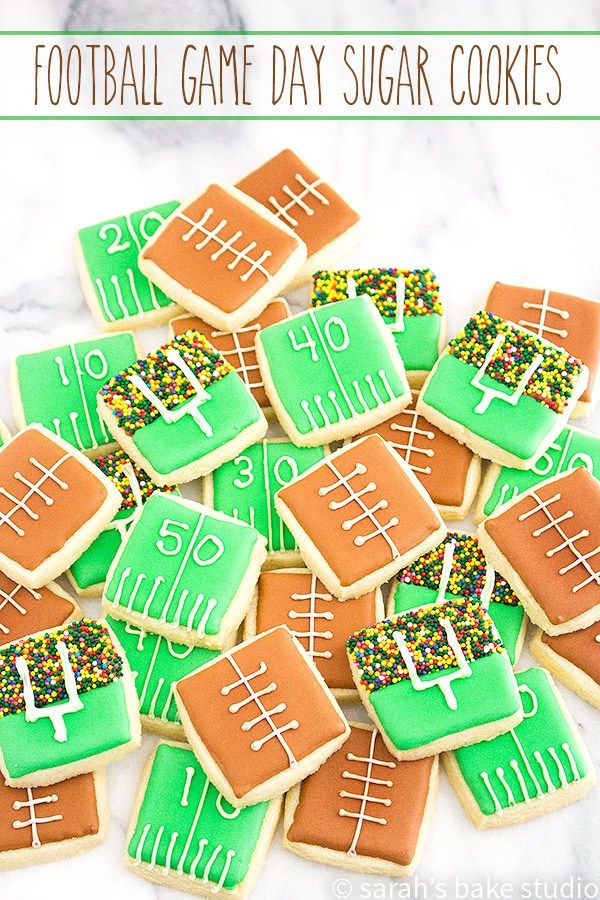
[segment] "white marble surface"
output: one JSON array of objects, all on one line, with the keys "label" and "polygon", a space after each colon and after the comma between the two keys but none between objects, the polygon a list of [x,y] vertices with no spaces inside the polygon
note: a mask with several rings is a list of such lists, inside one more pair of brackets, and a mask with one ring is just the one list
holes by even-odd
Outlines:
[{"label": "white marble surface", "polygon": [[[439,275],[452,333],[480,302],[493,279],[562,288],[597,297],[600,283],[598,169],[600,130],[598,123],[113,123],[3,123],[0,127],[0,384],[6,385],[11,357],[23,350],[94,332],[79,286],[71,250],[76,228],[169,197],[187,195],[208,178],[233,179],[284,145],[290,145],[335,179],[367,217],[366,237],[348,263],[430,265]],[[555,815],[515,828],[479,834],[467,819],[444,778],[417,887],[411,878],[406,886],[311,864],[284,852],[277,836],[255,894],[260,900],[333,897],[337,880],[344,880],[338,897],[456,897],[455,875],[475,890],[488,876],[508,885],[505,896],[525,896],[526,882],[545,881],[546,896],[557,896],[555,883],[590,883],[600,893],[599,793]],[[170,0],[158,3],[62,0],[0,0],[0,28],[273,28],[579,28],[599,28],[598,0],[580,0],[565,7],[561,2],[454,3],[381,0],[315,3]],[[176,895],[139,880],[121,868],[125,831],[140,768],[156,739],[145,736],[142,749],[110,770],[111,825],[108,843],[81,858],[19,872],[0,873],[0,898],[14,900],[45,898],[104,900],[107,896],[164,900]],[[566,700],[597,760],[600,764],[600,714],[564,689]],[[12,424],[7,388],[0,391],[0,415]],[[159,334],[142,332],[142,344],[150,349]],[[291,298],[298,304],[306,304],[306,289]],[[586,426],[600,431],[598,411]],[[482,896],[495,896],[488,886]]]}]

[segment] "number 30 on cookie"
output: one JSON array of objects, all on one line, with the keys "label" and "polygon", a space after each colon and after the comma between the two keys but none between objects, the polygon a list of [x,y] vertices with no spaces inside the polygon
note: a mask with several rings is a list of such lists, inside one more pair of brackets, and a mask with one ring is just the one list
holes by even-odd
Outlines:
[{"label": "number 30 on cookie", "polygon": [[[159,533],[159,539],[155,542],[158,549],[164,556],[177,556],[182,550],[184,542],[184,533],[189,531],[190,526],[186,523],[165,519],[162,524]],[[184,553],[192,558],[195,563],[200,566],[207,566],[212,564],[220,558],[224,551],[224,544],[215,534],[207,534],[199,540],[193,549],[189,543]]]}]

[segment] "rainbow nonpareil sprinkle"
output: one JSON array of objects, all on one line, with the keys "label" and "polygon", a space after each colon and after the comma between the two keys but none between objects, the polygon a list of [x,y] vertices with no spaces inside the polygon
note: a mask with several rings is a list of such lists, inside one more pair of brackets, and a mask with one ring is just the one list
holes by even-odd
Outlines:
[{"label": "rainbow nonpareil sprinkle", "polygon": [[393,268],[383,269],[370,269],[326,270],[316,272],[313,278],[313,289],[311,297],[311,306],[318,307],[325,304],[348,299],[348,279],[353,278],[356,295],[367,294],[371,297],[381,315],[387,320],[395,320],[397,311],[397,287],[400,278],[404,282],[404,297],[403,316],[419,316],[433,314],[442,315],[442,307],[439,297],[439,286],[436,276],[428,269],[403,269]]},{"label": "rainbow nonpareil sprinkle", "polygon": [[129,475],[123,466],[129,466],[133,471],[143,504],[149,498],[154,491],[159,489],[163,493],[177,492],[177,487],[164,486],[159,488],[152,480],[145,471],[136,466],[125,451],[118,449],[111,453],[97,458],[92,461],[115,485],[121,494],[122,500],[120,511],[132,509],[137,506],[136,499]]}]

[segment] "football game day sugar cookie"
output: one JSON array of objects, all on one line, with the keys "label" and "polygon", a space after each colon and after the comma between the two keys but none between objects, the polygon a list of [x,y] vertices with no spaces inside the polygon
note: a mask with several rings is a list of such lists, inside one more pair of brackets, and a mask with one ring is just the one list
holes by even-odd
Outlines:
[{"label": "football game day sugar cookie", "polygon": [[449,778],[467,813],[476,826],[483,829],[511,825],[530,820],[568,805],[584,797],[595,785],[596,779],[588,752],[570,715],[549,674],[543,669],[532,667],[516,675],[524,711],[523,720],[509,731],[493,739],[462,748],[444,755],[444,762]]},{"label": "football game day sugar cookie", "polygon": [[191,748],[213,784],[235,806],[244,807],[279,795],[317,769],[348,737],[349,727],[341,710],[312,660],[286,627],[279,626],[237,646],[178,682],[174,693],[184,729]]},{"label": "football game day sugar cookie", "polygon": [[0,769],[8,785],[15,787],[36,787],[49,785],[58,780],[93,771],[127,755],[140,744],[140,727],[136,696],[131,673],[121,650],[107,626],[102,622],[84,618],[54,630],[41,632],[0,647]]},{"label": "football game day sugar cookie", "polygon": [[78,618],[83,615],[80,609],[60,586],[53,582],[36,590],[27,588],[15,582],[0,572],[0,644],[12,642],[28,635],[62,625],[74,618]]},{"label": "football game day sugar cookie", "polygon": [[600,620],[600,572],[597,568],[600,556],[600,484],[586,468],[578,467],[531,488],[499,508],[479,526],[478,535],[481,546],[490,564],[510,583],[532,621],[549,634],[558,635],[585,628]]},{"label": "football game day sugar cookie", "polygon": [[64,572],[113,518],[121,502],[120,494],[114,486],[87,457],[39,425],[32,425],[20,432],[0,449],[0,570],[8,577],[30,589],[40,588]]},{"label": "football game day sugar cookie", "polygon": [[300,446],[315,446],[352,436],[385,420],[410,404],[410,393],[402,361],[392,337],[372,303],[364,296],[348,302],[309,310],[261,331],[256,335],[256,352],[266,392],[281,424],[292,441]]},{"label": "football game day sugar cookie", "polygon": [[103,599],[105,613],[181,643],[217,648],[228,646],[248,609],[261,567],[266,558],[265,539],[254,528],[210,508],[178,496],[155,492],[147,501],[120,548],[108,573]]},{"label": "football game day sugar cookie", "polygon": [[316,574],[334,596],[344,600],[362,595],[380,586],[405,565],[437,545],[447,535],[444,523],[426,492],[405,463],[379,435],[370,435],[340,449],[309,469],[291,484],[277,491],[275,502],[279,514],[294,536],[307,567]]},{"label": "football game day sugar cookie", "polygon": [[600,479],[600,437],[567,425],[531,469],[526,470],[490,465],[482,482],[474,517],[477,522],[490,515],[501,505],[544,480],[581,466],[587,467],[594,476]]},{"label": "football game day sugar cookie", "polygon": [[96,456],[115,446],[115,440],[98,414],[97,393],[111,375],[135,362],[138,354],[132,334],[125,334],[103,336],[17,356],[12,363],[11,384],[14,416],[18,429],[32,423],[39,423],[89,456]]},{"label": "football game day sugar cookie", "polygon": [[556,678],[596,708],[600,708],[600,633],[600,625],[595,623],[587,628],[570,633],[553,636],[546,634],[539,629],[529,645],[532,656]]},{"label": "football game day sugar cookie", "polygon": [[[109,568],[113,560],[142,506],[158,487],[146,473],[134,464],[130,457],[120,448],[107,455],[96,458],[93,462],[103,474],[108,477],[119,491],[122,499],[121,505],[113,520],[72,565],[67,574],[71,583],[80,596],[99,596],[102,591]],[[178,488],[165,486],[160,489],[163,493],[176,492]]]},{"label": "football game day sugar cookie", "polygon": [[420,557],[398,573],[390,588],[388,606],[389,616],[418,607],[462,598],[479,601],[487,609],[513,665],[517,662],[521,654],[527,626],[527,617],[518,598],[506,580],[497,575],[487,563],[476,536],[461,532],[449,532],[445,540],[430,552]]},{"label": "football game day sugar cookie", "polygon": [[393,336],[402,358],[410,385],[419,388],[443,349],[445,333],[442,305],[439,298],[439,286],[436,276],[428,269],[400,269],[396,268],[376,269],[350,269],[317,271],[313,276],[313,287],[310,306],[317,307],[362,295],[370,297]]},{"label": "football game day sugar cookie", "polygon": [[293,536],[284,524],[277,511],[274,498],[277,491],[295,479],[309,468],[324,459],[327,449],[323,447],[301,448],[284,439],[273,438],[264,440],[245,449],[243,453],[221,466],[205,478],[203,499],[206,504],[254,527],[266,538],[269,564],[301,564],[301,557]]},{"label": "football game day sugar cookie", "polygon": [[445,433],[418,414],[415,407],[418,393],[412,390],[412,401],[410,405],[384,422],[368,430],[364,434],[378,434],[391,445],[404,460],[429,494],[442,516],[448,521],[463,519],[467,514],[472,504],[479,485],[481,466],[481,459],[467,447]]},{"label": "football game day sugar cookie", "polygon": [[149,327],[166,322],[177,310],[176,304],[139,271],[138,256],[142,248],[155,232],[180,204],[175,200],[113,218],[98,224],[79,229],[76,242],[76,257],[83,293],[96,324],[101,328],[109,331],[135,327]]},{"label": "football game day sugar cookie", "polygon": [[304,858],[369,874],[403,877],[413,872],[420,862],[437,791],[438,777],[438,756],[417,760],[399,761],[390,754],[378,732],[370,725],[351,723],[350,737],[317,771],[291,789],[286,798],[283,841],[285,848]]},{"label": "football game day sugar cookie", "polygon": [[220,331],[198,317],[189,314],[170,319],[170,330],[173,337],[191,330],[200,331],[208,340],[235,369],[267,417],[272,418],[274,414],[265,391],[256,356],[255,343],[256,334],[264,328],[289,318],[290,312],[286,301],[282,298],[277,298],[267,305],[260,316],[234,331]]},{"label": "football game day sugar cookie", "polygon": [[286,625],[314,662],[334,696],[340,700],[356,699],[356,690],[347,659],[346,642],[349,635],[383,618],[384,608],[380,588],[349,602],[342,601],[330,594],[317,577],[306,568],[289,568],[263,572],[259,578],[256,598],[245,621],[244,640],[280,625]]},{"label": "football game day sugar cookie", "polygon": [[327,181],[316,174],[292,150],[284,149],[237,183],[236,187],[253,198],[275,215],[277,219],[290,227],[306,245],[308,257],[291,281],[291,287],[309,280],[315,270],[346,251],[359,239],[361,228],[360,217],[333,188]]},{"label": "football game day sugar cookie", "polygon": [[25,867],[55,861],[82,853],[99,845],[106,839],[109,821],[108,798],[105,771],[80,775],[42,788],[22,788],[8,787],[0,778],[0,870]]},{"label": "football game day sugar cookie", "polygon": [[98,393],[98,409],[109,430],[124,450],[159,485],[173,485],[200,477],[232,457],[265,434],[268,424],[256,401],[233,368],[200,332],[191,330],[179,335],[128,368],[112,376]]},{"label": "football game day sugar cookie", "polygon": [[521,469],[530,469],[559,435],[587,384],[588,370],[582,363],[567,352],[500,317],[483,310],[470,319],[464,328],[448,345],[425,382],[417,403],[417,412],[481,456],[503,466]]},{"label": "football game day sugar cookie", "polygon": [[495,282],[486,301],[486,308],[489,312],[509,320],[530,331],[540,338],[547,339],[582,361],[589,371],[589,382],[572,413],[573,417],[588,416],[597,400],[600,368],[600,302],[546,289],[527,288]]},{"label": "football game day sugar cookie", "polygon": [[419,759],[446,750],[489,739],[510,729],[521,721],[523,714],[520,698],[510,661],[489,615],[478,600],[457,599],[436,605],[422,607],[388,618],[351,636],[347,645],[353,676],[362,701],[369,715],[381,732],[388,750],[399,759]]},{"label": "football game day sugar cookie", "polygon": [[241,900],[249,895],[256,884],[279,820],[282,802],[280,797],[242,809],[232,807],[212,784],[188,745],[161,741],[153,752],[143,772],[127,838],[125,866],[138,876],[152,882],[197,895],[225,897]]},{"label": "football game day sugar cookie", "polygon": [[234,331],[260,315],[265,306],[285,288],[306,261],[306,246],[289,227],[254,200],[234,187],[211,184],[202,193],[183,204],[159,227],[139,254],[139,269],[169,297],[220,330]]}]

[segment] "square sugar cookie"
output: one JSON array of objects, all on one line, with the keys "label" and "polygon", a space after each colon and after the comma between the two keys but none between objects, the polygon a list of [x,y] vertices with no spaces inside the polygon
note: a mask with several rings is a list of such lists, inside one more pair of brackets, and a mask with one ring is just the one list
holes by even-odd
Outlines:
[{"label": "square sugar cookie", "polygon": [[446,534],[444,523],[426,492],[405,463],[379,435],[372,435],[360,439],[328,456],[303,474],[295,482],[277,491],[275,502],[279,514],[295,537],[306,566],[316,574],[331,593],[343,600],[360,596],[380,586],[405,565],[423,553],[434,548]]},{"label": "square sugar cookie", "polygon": [[349,739],[318,770],[290,790],[286,798],[284,821],[284,848],[304,858],[368,874],[377,874],[399,878],[411,874],[419,865],[436,797],[438,780],[438,756],[417,760],[399,761],[389,753],[379,733],[370,725],[352,723]]},{"label": "square sugar cookie", "polygon": [[361,228],[360,217],[326,180],[320,177],[311,169],[292,150],[284,149],[238,182],[235,186],[268,209],[280,221],[289,226],[306,245],[308,256],[302,267],[291,280],[291,287],[309,280],[315,270],[346,251],[359,239]]},{"label": "square sugar cookie", "polygon": [[266,305],[286,287],[306,261],[306,246],[292,230],[250,197],[233,187],[211,184],[205,190],[179,207],[156,231],[139,255],[139,269],[168,296],[219,329],[233,332],[261,314]]},{"label": "square sugar cookie", "polygon": [[352,436],[385,420],[408,405],[410,394],[402,361],[392,337],[372,303],[364,296],[346,303],[309,310],[259,332],[256,338],[256,351],[265,390],[280,422],[292,441],[300,446],[313,446]]},{"label": "square sugar cookie", "polygon": [[103,599],[105,613],[160,634],[174,641],[216,649],[231,645],[233,637],[248,609],[261,567],[266,558],[265,539],[253,528],[219,512],[181,497],[156,492],[149,498],[120,548],[108,574]]},{"label": "square sugar cookie", "polygon": [[363,295],[370,297],[393,336],[403,361],[409,383],[413,387],[420,387],[435,363],[444,346],[445,331],[442,305],[439,298],[439,286],[436,276],[428,269],[350,269],[318,271],[314,273],[311,306],[317,308],[323,305]]},{"label": "square sugar cookie", "polygon": [[556,810],[579,800],[594,787],[596,779],[588,752],[570,715],[549,674],[543,669],[532,667],[516,675],[524,713],[523,720],[509,731],[493,739],[465,747],[444,755],[444,762],[449,778],[467,813],[476,826],[483,829],[517,824]]},{"label": "square sugar cookie", "polygon": [[272,418],[274,414],[265,391],[256,356],[255,343],[256,334],[264,328],[289,318],[290,314],[288,305],[284,298],[277,298],[268,304],[258,317],[234,331],[220,331],[198,317],[188,314],[171,319],[170,324],[171,336],[176,336],[190,330],[200,331],[209,341],[236,370],[267,417]]},{"label": "square sugar cookie", "polygon": [[353,675],[361,699],[370,717],[379,729],[390,753],[399,759],[419,759],[440,752],[491,738],[508,730],[522,720],[523,713],[517,686],[508,656],[488,613],[478,600],[462,599],[414,609],[384,620],[351,636],[347,645]]},{"label": "square sugar cookie", "polygon": [[286,625],[314,662],[334,696],[340,700],[356,700],[356,690],[347,659],[346,642],[350,634],[381,619],[384,614],[381,590],[377,589],[349,602],[342,601],[330,594],[316,576],[304,568],[287,568],[264,572],[259,577],[256,598],[245,621],[244,639],[248,639],[279,625]]},{"label": "square sugar cookie", "polygon": [[81,775],[41,788],[22,788],[8,787],[0,778],[0,870],[18,868],[52,862],[82,853],[99,845],[106,839],[109,821],[108,796],[105,770]]},{"label": "square sugar cookie", "polygon": [[56,629],[38,633],[0,648],[0,769],[8,785],[15,787],[38,787],[99,769],[127,755],[140,744],[140,724],[132,675],[120,648],[105,623],[85,618]]},{"label": "square sugar cookie", "polygon": [[532,621],[549,634],[557,635],[582,629],[600,620],[600,572],[597,568],[600,558],[600,484],[586,468],[578,467],[572,471],[553,477],[526,491],[499,508],[479,526],[478,535],[481,546],[489,562],[512,586]]},{"label": "square sugar cookie", "polygon": [[241,809],[232,807],[209,781],[208,777],[188,745],[161,741],[152,753],[143,772],[127,837],[127,848],[124,861],[126,867],[140,877],[155,883],[198,895],[233,898],[239,900],[248,896],[255,886],[279,820],[282,800],[278,798]]},{"label": "square sugar cookie", "polygon": [[98,407],[102,418],[121,447],[159,485],[173,485],[200,477],[234,456],[267,432],[267,422],[257,403],[234,369],[200,332],[190,330],[174,338],[128,368],[114,375],[98,392]]},{"label": "square sugar cookie", "polygon": [[420,557],[398,573],[390,588],[388,606],[389,616],[422,606],[460,599],[478,600],[487,609],[508,654],[511,664],[515,665],[521,654],[528,621],[520,601],[506,580],[493,571],[487,563],[476,536],[461,532],[448,532],[446,539],[430,552]]},{"label": "square sugar cookie", "polygon": [[111,482],[85,456],[41,426],[33,425],[20,432],[0,449],[0,570],[16,582],[32,590],[41,587],[63,573],[112,519],[120,505],[120,494]]},{"label": "square sugar cookie", "polygon": [[138,354],[133,336],[128,333],[102,336],[17,356],[12,363],[11,384],[14,417],[18,428],[34,423],[41,424],[87,455],[96,456],[115,446],[115,438],[107,429],[98,412],[97,392],[112,374],[135,363]]},{"label": "square sugar cookie", "polygon": [[565,351],[498,316],[483,311],[476,314],[448,345],[425,382],[417,403],[417,411],[433,424],[468,446],[477,454],[499,465],[522,469],[530,469],[559,435],[587,384],[588,370],[581,362]]},{"label": "square sugar cookie", "polygon": [[600,624],[596,623],[586,628],[566,634],[551,636],[538,629],[531,642],[529,648],[533,658],[556,678],[589,703],[600,709],[600,633]]},{"label": "square sugar cookie", "polygon": [[[95,459],[94,464],[104,475],[110,479],[120,493],[122,500],[120,508],[112,521],[72,565],[67,573],[71,583],[80,596],[100,596],[111,564],[142,506],[158,487],[146,473],[136,465],[123,450],[117,449],[111,453]],[[177,487],[161,487],[162,493],[177,492]]]},{"label": "square sugar cookie", "polygon": [[280,795],[318,768],[348,737],[349,727],[341,710],[312,660],[286,627],[279,626],[237,646],[178,682],[175,695],[185,733],[193,751],[212,782],[230,803],[242,807]]},{"label": "square sugar cookie", "polygon": [[285,565],[301,564],[301,557],[294,538],[278,514],[275,504],[275,494],[281,488],[294,480],[309,468],[324,459],[328,449],[324,447],[301,448],[284,439],[273,438],[263,440],[246,448],[243,453],[221,466],[205,478],[203,499],[206,504],[254,527],[267,539],[268,564]]},{"label": "square sugar cookie", "polygon": [[598,398],[598,377],[600,369],[600,302],[586,299],[561,292],[516,286],[495,282],[486,301],[486,308],[489,312],[507,319],[532,332],[539,338],[546,339],[567,351],[582,362],[589,370],[589,381],[572,414],[574,418],[589,415]]},{"label": "square sugar cookie", "polygon": [[0,644],[11,642],[32,634],[62,625],[74,618],[78,618],[83,615],[80,609],[60,586],[53,582],[36,590],[27,588],[15,582],[0,572]]},{"label": "square sugar cookie", "polygon": [[404,460],[426,490],[441,514],[448,521],[464,519],[473,502],[480,481],[481,461],[470,449],[436,427],[416,412],[417,391],[412,391],[412,401],[410,405],[384,422],[368,430],[364,434],[380,434]]},{"label": "square sugar cookie", "polygon": [[78,230],[76,244],[76,258],[84,296],[96,323],[101,329],[111,331],[125,328],[149,327],[165,323],[177,310],[176,304],[139,271],[138,255],[146,243],[179,205],[178,201],[170,201],[110,219]]}]

